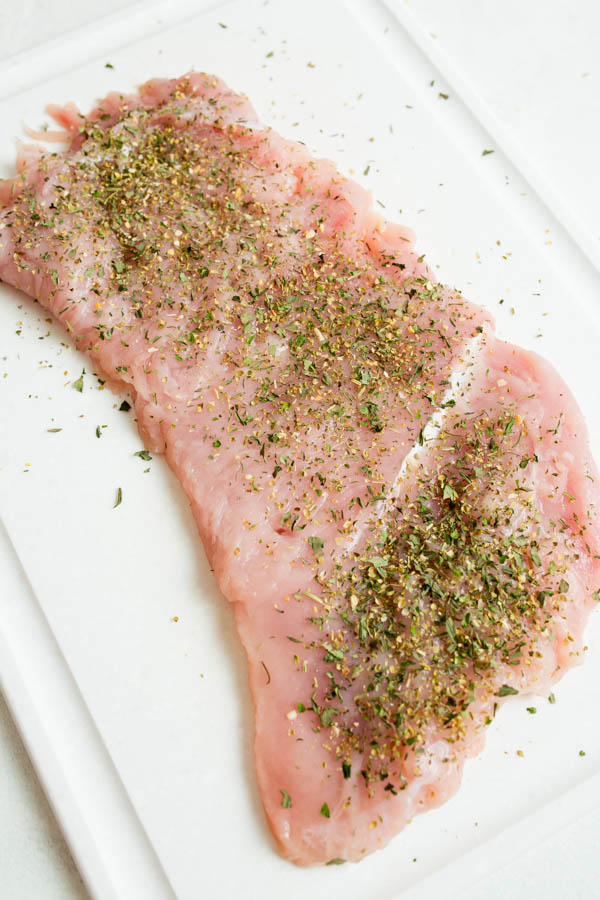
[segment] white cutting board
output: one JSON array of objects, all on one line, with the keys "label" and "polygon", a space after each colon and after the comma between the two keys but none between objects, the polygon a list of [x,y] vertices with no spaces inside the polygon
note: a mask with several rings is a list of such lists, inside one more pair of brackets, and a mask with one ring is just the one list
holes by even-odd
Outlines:
[{"label": "white cutting board", "polygon": [[[0,533],[0,680],[91,893],[103,898],[258,898],[343,896],[350,898],[428,898],[442,887],[448,897],[600,803],[600,729],[594,712],[600,700],[600,614],[588,627],[589,660],[556,689],[557,704],[516,698],[493,722],[484,755],[468,765],[461,793],[442,808],[417,819],[385,850],[354,866],[303,871],[278,858],[265,825],[253,775],[252,718],[243,654],[237,644],[230,610],[213,583],[183,493],[161,459],[146,464],[132,454],[141,447],[131,413],[118,411],[120,400],[101,389],[87,364],[33,302],[6,288],[0,290],[0,508],[6,529]],[[419,247],[444,279],[494,311],[501,335],[547,355],[559,367],[586,413],[594,447],[600,456],[600,385],[589,374],[600,336],[595,245],[585,223],[575,222],[515,143],[513,132],[494,120],[469,81],[464,81],[401,3],[305,1],[299,4],[248,0],[216,5],[187,1],[140,8],[6,64],[0,74],[3,130],[0,139],[0,165],[8,175],[22,122],[38,126],[46,102],[76,100],[83,110],[108,89],[128,89],[151,76],[180,74],[191,67],[214,72],[250,96],[263,119],[369,184],[388,215],[416,228]],[[490,874],[490,896],[502,897],[500,881]],[[85,366],[83,394],[71,387]],[[113,510],[117,487],[123,488],[123,503]]]}]

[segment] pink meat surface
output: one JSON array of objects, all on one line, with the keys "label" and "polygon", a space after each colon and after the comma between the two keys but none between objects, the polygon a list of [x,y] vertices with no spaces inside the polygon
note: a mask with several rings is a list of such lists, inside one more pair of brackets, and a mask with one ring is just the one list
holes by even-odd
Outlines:
[{"label": "pink meat surface", "polygon": [[597,479],[581,417],[563,382],[545,361],[494,339],[490,316],[437,282],[414,251],[411,232],[376,215],[367,192],[301,147],[262,127],[248,101],[211,76],[193,73],[177,81],[149,81],[134,95],[110,94],[85,118],[71,105],[51,112],[64,127],[69,149],[51,154],[31,145],[20,152],[17,177],[0,186],[0,276],[49,308],[112,386],[132,393],[140,432],[150,450],[165,453],[190,500],[208,557],[225,596],[234,603],[256,708],[256,767],[266,814],[282,854],[301,865],[356,859],[385,844],[415,813],[440,803],[457,789],[465,759],[479,750],[499,699],[517,691],[543,691],[580,657],[582,631],[598,585]]}]

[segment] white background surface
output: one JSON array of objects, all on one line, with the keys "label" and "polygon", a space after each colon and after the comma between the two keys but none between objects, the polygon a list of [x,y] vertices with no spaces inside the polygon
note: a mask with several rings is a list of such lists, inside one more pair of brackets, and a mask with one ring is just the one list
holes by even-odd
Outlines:
[{"label": "white background surface", "polygon": [[[511,136],[540,177],[553,188],[558,203],[568,208],[578,226],[593,242],[599,239],[600,180],[595,169],[598,160],[600,108],[600,71],[596,62],[600,28],[600,15],[596,4],[589,0],[522,4],[514,0],[499,4],[493,0],[414,0],[406,5],[425,34],[431,37],[446,63],[476,87],[479,97],[509,130]],[[86,896],[5,708],[0,706],[0,897],[15,900],[34,898],[78,898]],[[600,869],[596,856],[596,836],[600,831],[600,812],[593,812],[575,825],[569,825],[522,857],[505,859],[505,868],[494,875],[494,883],[467,888],[459,896],[474,900],[492,895],[517,900],[539,896],[551,898],[595,897]],[[19,16],[2,14],[0,33],[0,52],[6,57],[98,16],[98,4],[79,2],[75,14],[65,2],[30,2],[21,3]],[[429,223],[423,229],[415,220],[422,247],[427,250]],[[107,12],[128,5],[113,0],[102,7]],[[452,272],[451,254],[443,260],[445,276]],[[201,48],[197,67],[202,67]],[[379,183],[385,185],[385,170]]]}]

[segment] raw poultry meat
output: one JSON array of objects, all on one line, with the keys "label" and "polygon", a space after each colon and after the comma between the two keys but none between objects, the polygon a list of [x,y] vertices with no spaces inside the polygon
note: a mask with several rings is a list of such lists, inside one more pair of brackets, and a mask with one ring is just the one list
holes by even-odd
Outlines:
[{"label": "raw poultry meat", "polygon": [[465,757],[477,751],[500,698],[516,691],[543,690],[579,657],[582,630],[598,584],[597,478],[576,404],[550,365],[494,338],[490,315],[439,283],[414,251],[412,233],[377,216],[367,192],[338,173],[334,166],[261,125],[248,101],[211,76],[193,72],[175,81],[148,81],[135,95],[110,94],[85,118],[72,106],[52,109],[69,147],[55,154],[30,145],[20,152],[17,177],[0,186],[0,276],[49,308],[114,388],[131,392],[141,433],[149,449],[165,454],[189,498],[204,546],[223,592],[232,601],[248,659],[256,713],[256,765],[266,815],[283,854],[301,865],[355,859],[386,843],[416,812],[438,804],[456,789]]}]

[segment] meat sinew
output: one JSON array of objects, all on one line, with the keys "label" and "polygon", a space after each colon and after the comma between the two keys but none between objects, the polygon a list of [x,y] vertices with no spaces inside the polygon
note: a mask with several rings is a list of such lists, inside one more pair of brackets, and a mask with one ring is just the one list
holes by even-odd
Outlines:
[{"label": "meat sinew", "polygon": [[412,233],[375,215],[368,194],[323,161],[260,125],[250,104],[212,76],[193,73],[178,80],[147,82],[136,95],[111,94],[86,118],[71,107],[52,111],[65,128],[68,150],[54,154],[28,147],[19,158],[20,175],[1,186],[0,276],[49,308],[114,387],[132,392],[141,433],[149,449],[165,453],[190,500],[207,554],[225,596],[234,603],[256,707],[256,765],[266,815],[283,854],[299,865],[357,859],[386,843],[417,812],[438,804],[457,789],[464,760],[478,750],[500,698],[516,692],[544,690],[580,656],[582,631],[598,585],[597,479],[581,417],[565,385],[545,361],[494,339],[490,316],[435,280],[412,248]]}]

